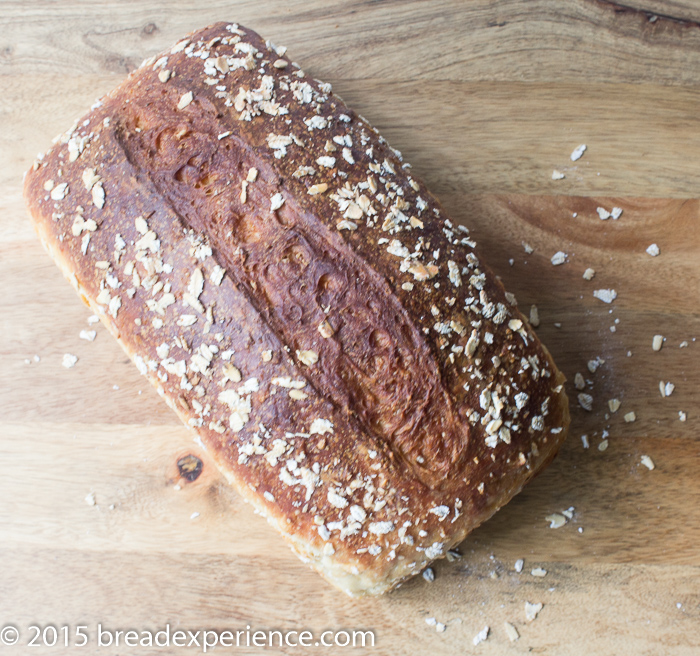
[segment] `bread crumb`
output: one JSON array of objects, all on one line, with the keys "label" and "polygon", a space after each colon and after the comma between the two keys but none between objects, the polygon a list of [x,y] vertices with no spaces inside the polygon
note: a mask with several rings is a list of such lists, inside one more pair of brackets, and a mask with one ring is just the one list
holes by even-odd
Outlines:
[{"label": "bread crumb", "polygon": [[87,505],[91,506],[95,506],[96,504],[96,499],[95,494],[94,492],[90,492],[85,498]]},{"label": "bread crumb", "polygon": [[642,455],[641,458],[641,464],[649,469],[650,471],[655,469],[655,465],[652,459],[647,455]]},{"label": "bread crumb", "polygon": [[655,257],[659,255],[660,251],[658,246],[656,243],[652,243],[651,245],[647,247],[646,252],[648,254],[653,257]]},{"label": "bread crumb", "polygon": [[527,242],[523,241],[521,243],[526,254],[531,254],[534,252],[534,248],[529,244]]},{"label": "bread crumb", "polygon": [[684,411],[680,411],[678,412],[679,416],[679,421],[684,422],[686,421],[687,417],[686,413]]},{"label": "bread crumb", "polygon": [[560,180],[565,178],[565,174],[555,169],[552,173],[552,177],[551,175],[552,180]]},{"label": "bread crumb", "polygon": [[595,275],[595,270],[592,268],[587,268],[584,272],[582,277],[586,280],[588,281],[592,280]]},{"label": "bread crumb", "polygon": [[78,357],[72,354],[67,353],[63,355],[62,366],[68,369],[74,367],[78,360]]}]

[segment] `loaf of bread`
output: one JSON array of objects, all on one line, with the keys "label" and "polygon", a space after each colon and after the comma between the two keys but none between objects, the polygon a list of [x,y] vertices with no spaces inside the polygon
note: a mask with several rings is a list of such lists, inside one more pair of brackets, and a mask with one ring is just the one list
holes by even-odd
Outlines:
[{"label": "loaf of bread", "polygon": [[194,33],[143,64],[41,155],[26,176],[25,195],[34,225],[48,253],[159,393],[196,435],[228,481],[272,523],[304,561],[350,595],[384,593],[444,554],[507,502],[554,457],[567,432],[569,417],[563,377],[503,286],[479,258],[467,228],[454,224],[404,160],[369,124],[332,93],[330,85],[308,77],[283,49],[234,24],[220,23]]}]

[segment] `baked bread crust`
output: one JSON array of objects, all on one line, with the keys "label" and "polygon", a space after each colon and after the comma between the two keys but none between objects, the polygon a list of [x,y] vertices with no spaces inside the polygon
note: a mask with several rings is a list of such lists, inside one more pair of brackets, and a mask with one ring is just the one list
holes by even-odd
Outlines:
[{"label": "baked bread crust", "polygon": [[569,417],[563,377],[499,281],[479,260],[467,229],[452,224],[439,203],[377,132],[319,81],[310,78],[279,49],[244,27],[220,23],[193,33],[161,55],[149,59],[60,138],[26,175],[25,195],[34,226],[51,257],[170,406],[193,429],[228,481],[280,531],[297,553],[336,586],[353,595],[383,593],[445,553],[514,496],[555,455],[567,432]]}]

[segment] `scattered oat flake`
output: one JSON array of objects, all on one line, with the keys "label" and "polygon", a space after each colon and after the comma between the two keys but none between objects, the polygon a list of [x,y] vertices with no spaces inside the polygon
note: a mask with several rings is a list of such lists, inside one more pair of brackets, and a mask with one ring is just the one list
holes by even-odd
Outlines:
[{"label": "scattered oat flake", "polygon": [[587,367],[591,373],[595,373],[600,366],[606,362],[598,356],[596,359],[587,362]]},{"label": "scattered oat flake", "polygon": [[272,212],[280,208],[284,204],[285,200],[281,193],[275,193],[271,198],[271,206],[270,208]]},{"label": "scattered oat flake", "polygon": [[617,292],[613,289],[598,289],[593,292],[593,296],[598,299],[605,303],[609,304],[617,298]]},{"label": "scattered oat flake", "polygon": [[647,247],[646,252],[648,254],[653,257],[655,257],[659,255],[660,251],[658,246],[656,243],[652,243],[651,245]]},{"label": "scattered oat flake", "polygon": [[592,280],[595,275],[595,270],[592,268],[587,268],[584,272],[582,277],[586,280],[588,281]]},{"label": "scattered oat flake", "polygon": [[611,217],[614,221],[615,220],[619,219],[623,212],[622,208],[618,207],[614,207],[611,211]]},{"label": "scattered oat flake", "polygon": [[673,383],[669,382],[664,383],[662,380],[659,384],[659,389],[662,397],[670,397],[676,387]]},{"label": "scattered oat flake", "polygon": [[82,339],[88,341],[94,341],[96,337],[96,331],[92,330],[93,331],[85,330],[81,330],[79,334],[80,339]]},{"label": "scattered oat flake", "polygon": [[62,366],[68,369],[74,367],[78,360],[78,357],[72,354],[67,353],[63,355]]},{"label": "scattered oat flake", "polygon": [[585,388],[585,381],[582,374],[579,372],[577,372],[574,377],[574,384],[576,389],[579,390],[584,390]]},{"label": "scattered oat flake", "polygon": [[95,494],[94,492],[90,492],[85,498],[85,502],[90,506],[95,506],[96,504],[96,499]]},{"label": "scattered oat flake", "polygon": [[679,416],[679,421],[684,422],[685,422],[687,418],[687,414],[683,411],[680,411],[678,412]]},{"label": "scattered oat flake", "polygon": [[315,184],[309,187],[307,191],[308,195],[316,195],[324,193],[328,189],[328,185],[325,183],[318,183],[320,184]]},{"label": "scattered oat flake", "polygon": [[532,622],[536,618],[543,607],[543,603],[537,603],[533,604],[526,601],[525,604],[525,614],[527,622]]},{"label": "scattered oat flake", "polygon": [[522,572],[524,565],[524,561],[523,559],[519,559],[515,561],[514,568],[517,573],[518,573]]},{"label": "scattered oat flake", "polygon": [[531,254],[534,252],[534,248],[529,244],[527,242],[523,241],[522,243],[521,241],[524,250],[526,254]]},{"label": "scattered oat flake", "polygon": [[530,324],[535,328],[539,326],[540,324],[539,311],[536,305],[532,305],[530,309],[529,318]]},{"label": "scattered oat flake", "polygon": [[551,175],[552,180],[560,180],[565,178],[565,174],[555,169],[552,173],[552,177]]},{"label": "scattered oat flake", "polygon": [[319,333],[326,339],[327,339],[333,336],[334,332],[330,324],[326,319],[319,324],[318,329]]},{"label": "scattered oat flake", "polygon": [[631,423],[636,421],[636,414],[634,411],[630,411],[624,415],[624,421],[627,423]]},{"label": "scattered oat flake", "polygon": [[97,182],[92,188],[91,193],[93,203],[98,209],[102,209],[104,207],[105,199],[105,192],[101,182]]},{"label": "scattered oat flake", "polygon": [[605,208],[601,207],[597,207],[596,211],[597,211],[598,215],[601,220],[606,220],[610,218],[611,216],[610,212],[608,212]]},{"label": "scattered oat flake", "polygon": [[565,263],[567,259],[567,253],[562,251],[558,251],[552,256],[551,261],[552,265],[556,266]]},{"label": "scattered oat flake", "polygon": [[576,161],[581,158],[581,157],[588,147],[584,143],[575,148],[572,152],[570,156],[571,161]]},{"label": "scattered oat flake", "polygon": [[619,410],[621,403],[618,399],[614,398],[609,400],[608,401],[608,406],[610,410],[611,413],[615,413]]},{"label": "scattered oat flake", "polygon": [[65,198],[69,191],[68,183],[60,183],[54,187],[51,191],[50,196],[52,200],[61,200]]},{"label": "scattered oat flake", "polygon": [[193,99],[193,94],[191,90],[182,95],[178,103],[177,108],[179,111],[185,108],[191,103]]},{"label": "scattered oat flake", "polygon": [[550,528],[555,529],[559,528],[563,526],[567,523],[566,517],[562,514],[557,513],[553,513],[545,517],[545,521],[550,522]]},{"label": "scattered oat flake", "polygon": [[546,576],[547,572],[548,571],[542,568],[535,568],[531,570],[531,575],[535,577],[539,577],[541,578]]},{"label": "scattered oat flake", "polygon": [[487,624],[473,639],[473,643],[475,647],[476,646],[483,642],[487,640],[490,632],[490,628]]},{"label": "scattered oat flake", "polygon": [[590,394],[584,393],[579,393],[577,397],[580,406],[585,410],[590,412],[592,409],[593,398]]},{"label": "scattered oat flake", "polygon": [[429,567],[422,572],[422,574],[423,578],[427,581],[432,583],[435,579],[435,574],[433,569]]},{"label": "scattered oat flake", "polygon": [[504,629],[507,636],[510,641],[514,642],[518,640],[520,636],[515,626],[508,622],[504,622]]},{"label": "scattered oat flake", "polygon": [[609,443],[607,439],[603,439],[599,444],[598,446],[598,450],[602,452],[606,450],[608,447]]},{"label": "scattered oat flake", "polygon": [[296,353],[298,360],[307,366],[311,366],[315,364],[318,360],[318,354],[312,350],[297,350]]},{"label": "scattered oat flake", "polygon": [[654,335],[652,342],[652,347],[653,351],[657,351],[657,352],[661,350],[663,345],[664,339],[663,335]]},{"label": "scattered oat flake", "polygon": [[650,471],[655,469],[655,465],[652,459],[647,455],[642,455],[641,458],[641,464],[649,469]]}]

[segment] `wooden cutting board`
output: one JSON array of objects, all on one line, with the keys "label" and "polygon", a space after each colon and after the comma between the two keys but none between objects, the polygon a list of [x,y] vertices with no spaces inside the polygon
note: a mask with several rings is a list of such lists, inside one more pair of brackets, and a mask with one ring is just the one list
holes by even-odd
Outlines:
[{"label": "wooden cutting board", "polygon": [[[195,12],[187,3],[122,2],[97,9],[73,3],[14,3],[0,32],[0,348],[0,626],[15,625],[25,646],[31,625],[86,626],[93,646],[98,622],[110,629],[204,628],[374,631],[376,647],[350,653],[403,654],[695,654],[700,647],[700,441],[700,222],[698,66],[700,38],[689,20],[697,10],[680,2],[663,2],[667,18],[602,3],[491,3],[420,2],[329,5],[311,0],[303,2],[215,3]],[[418,578],[380,599],[352,600],[331,588],[294,556],[273,530],[230,490],[183,427],[101,326],[87,326],[88,312],[34,238],[21,199],[21,177],[34,155],[131,67],[195,27],[231,17],[273,38],[375,124],[437,194],[456,221],[468,225],[483,254],[525,311],[536,304],[541,322],[537,331],[568,378],[573,420],[570,436],[556,461],[508,505],[461,544],[461,559],[436,563],[434,583]],[[203,461],[202,474],[191,483],[181,476],[176,463],[190,453]],[[580,407],[573,380],[581,372],[593,410]],[[572,520],[554,530],[545,517],[571,508]],[[525,621],[525,602],[544,604],[535,621]],[[600,220],[597,207],[623,209],[620,219]],[[598,289],[614,289],[618,297],[609,305],[593,297]],[[130,653],[177,654],[195,652],[171,647]],[[504,621],[515,625],[521,638],[512,644],[505,634]],[[576,163],[568,155],[581,142],[589,148]],[[65,352],[79,357],[72,370],[60,365]],[[472,638],[489,625],[489,639],[475,647]],[[53,647],[32,653],[74,653],[75,648]],[[80,330],[95,328],[95,342],[79,339]],[[661,397],[659,382],[676,385],[670,397]],[[561,250],[567,261],[555,267],[550,259]],[[431,617],[447,626],[443,633],[426,623]],[[656,334],[666,338],[660,351],[651,349]],[[573,57],[570,45],[593,43]],[[597,272],[590,282],[581,276],[588,267]],[[660,252],[655,258],[645,252],[655,242]],[[0,647],[0,653],[24,653],[24,649]],[[656,465],[652,472],[641,461],[645,455]],[[621,404],[613,414],[607,403],[614,398]],[[567,177],[552,181],[555,167]]]}]

